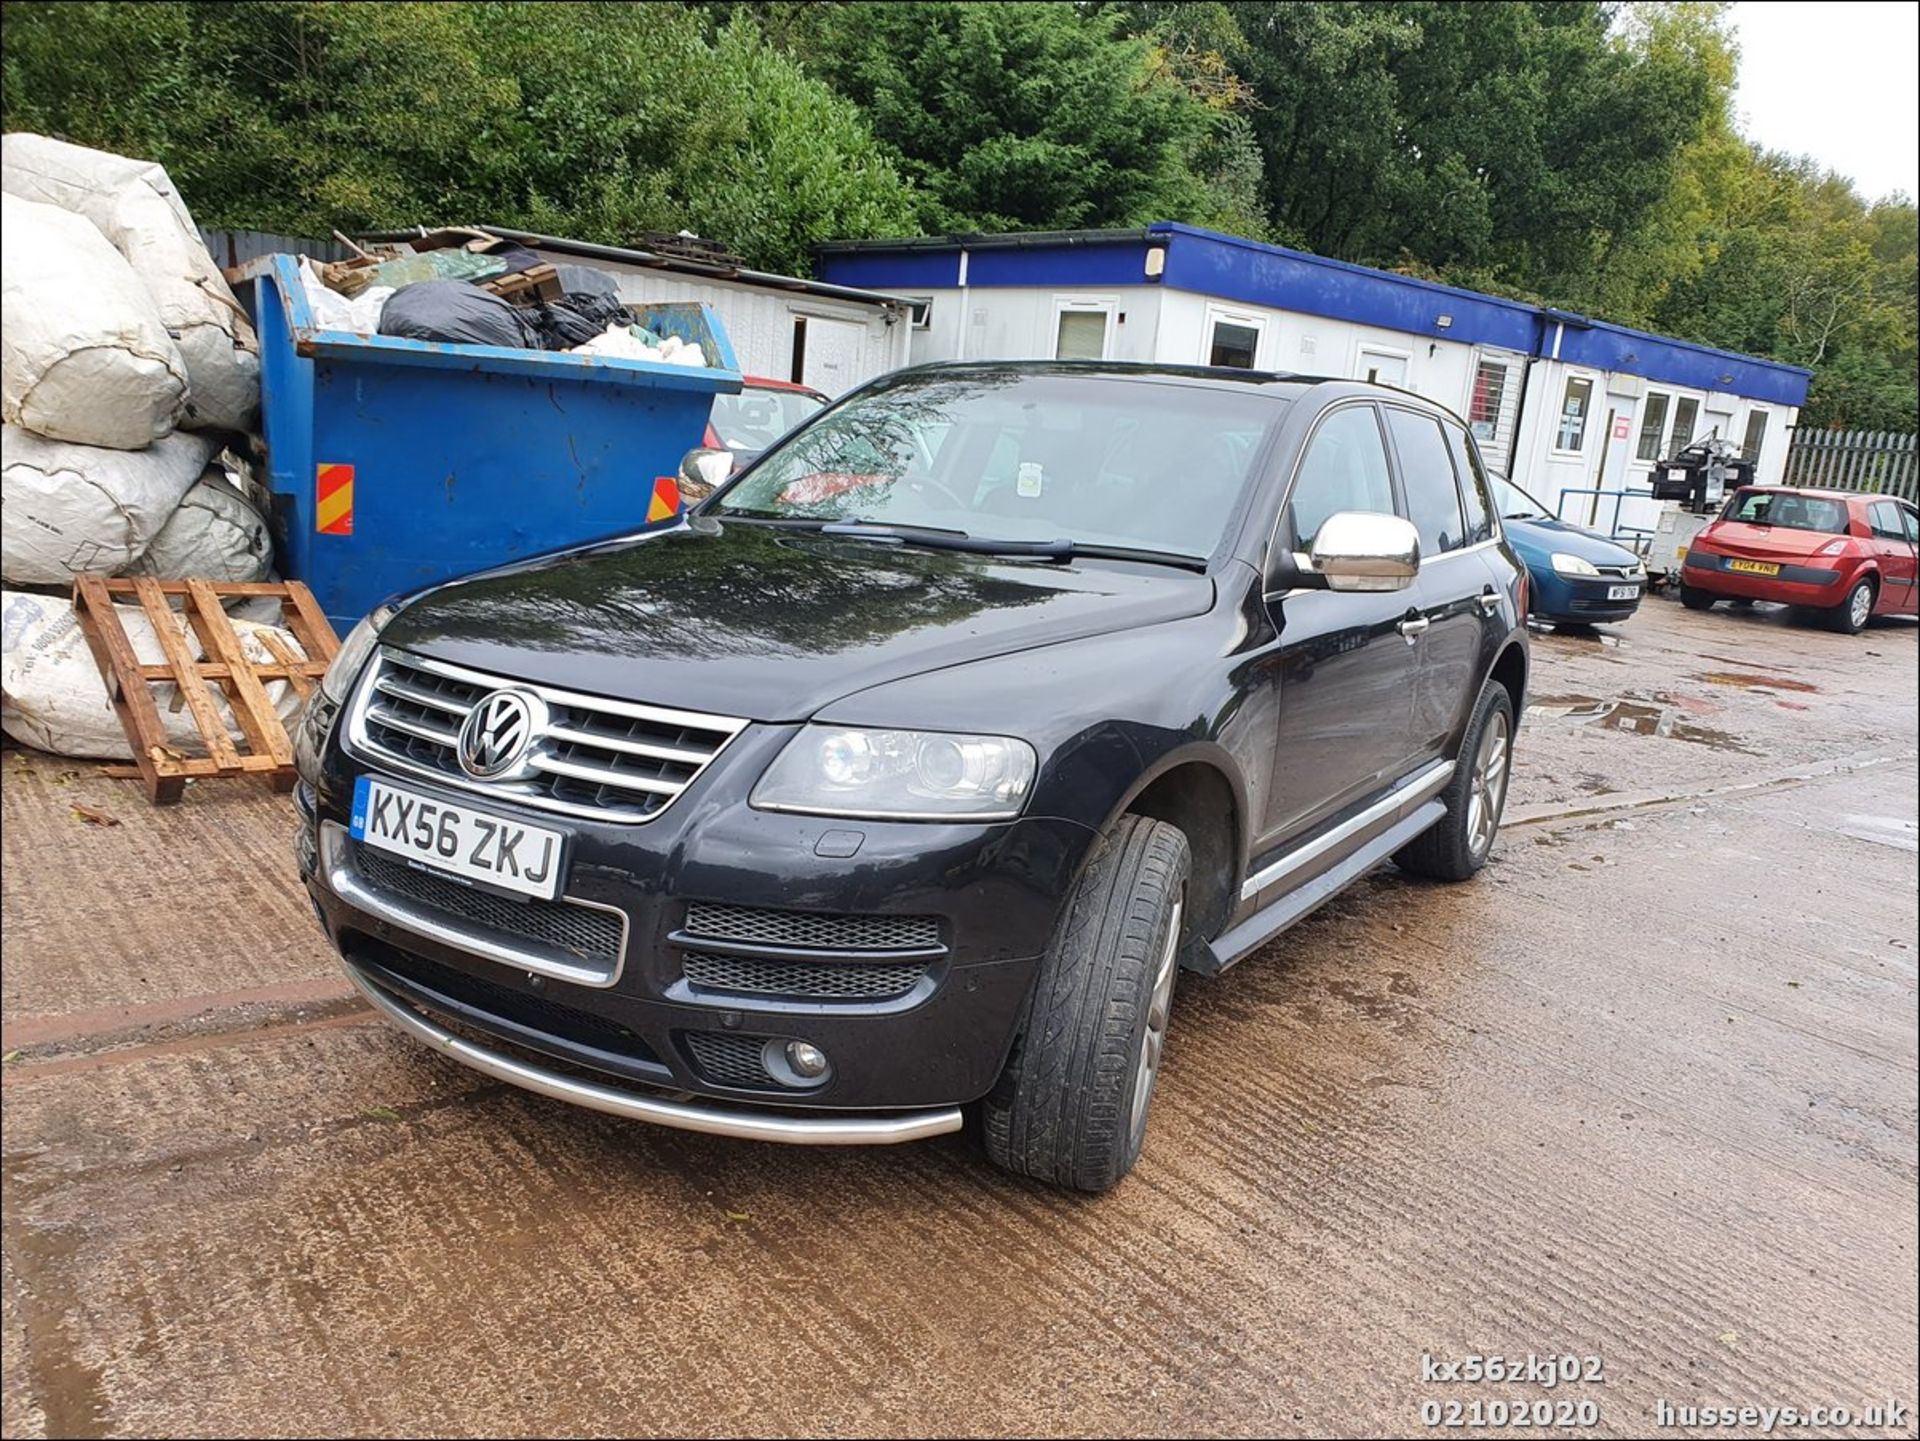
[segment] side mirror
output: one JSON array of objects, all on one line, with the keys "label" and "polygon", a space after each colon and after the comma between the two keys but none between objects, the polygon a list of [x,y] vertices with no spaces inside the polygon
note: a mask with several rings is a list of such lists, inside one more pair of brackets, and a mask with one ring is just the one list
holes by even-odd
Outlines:
[{"label": "side mirror", "polygon": [[1314,536],[1302,568],[1304,583],[1342,592],[1389,592],[1405,589],[1417,577],[1420,561],[1419,534],[1411,523],[1400,517],[1381,513],[1347,511],[1328,516]]},{"label": "side mirror", "polygon": [[688,451],[679,465],[678,483],[684,501],[689,504],[705,499],[727,480],[735,468],[734,457],[730,450],[700,447]]}]

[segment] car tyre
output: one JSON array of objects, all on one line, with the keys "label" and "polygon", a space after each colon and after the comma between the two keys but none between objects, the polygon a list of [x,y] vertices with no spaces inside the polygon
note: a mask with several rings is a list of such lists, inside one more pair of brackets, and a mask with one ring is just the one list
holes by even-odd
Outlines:
[{"label": "car tyre", "polygon": [[1850,590],[1845,600],[1825,612],[1824,619],[1830,629],[1846,634],[1856,634],[1863,630],[1871,617],[1876,597],[1875,585],[1871,577],[1862,577]]},{"label": "car tyre", "polygon": [[1496,837],[1511,777],[1514,713],[1512,700],[1504,684],[1490,680],[1482,691],[1463,739],[1456,768],[1440,797],[1447,811],[1440,821],[1394,855],[1394,862],[1404,871],[1421,877],[1452,882],[1468,880],[1486,863]]},{"label": "car tyre", "polygon": [[1690,610],[1701,611],[1710,610],[1719,598],[1713,594],[1682,582],[1680,589],[1680,598],[1684,607]]},{"label": "car tyre", "polygon": [[1099,838],[1041,963],[1012,1054],[995,1089],[981,1105],[981,1132],[988,1158],[1011,1172],[1084,1191],[1104,1192],[1119,1182],[1138,1159],[1163,1047],[1178,963],[1190,859],[1186,835],[1171,823],[1128,815]]}]

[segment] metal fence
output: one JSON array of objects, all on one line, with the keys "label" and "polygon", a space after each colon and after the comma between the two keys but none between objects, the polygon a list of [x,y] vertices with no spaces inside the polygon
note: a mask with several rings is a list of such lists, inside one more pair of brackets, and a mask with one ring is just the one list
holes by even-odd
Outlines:
[{"label": "metal fence", "polygon": [[1920,458],[1916,454],[1916,435],[1886,432],[1796,429],[1785,465],[1783,484],[1862,492],[1891,494],[1914,500],[1920,497]]},{"label": "metal fence", "polygon": [[255,231],[202,230],[200,234],[216,264],[223,268],[230,268],[264,256],[279,253],[308,255],[317,260],[339,260],[347,258],[352,253],[348,247],[332,239],[314,240]]}]

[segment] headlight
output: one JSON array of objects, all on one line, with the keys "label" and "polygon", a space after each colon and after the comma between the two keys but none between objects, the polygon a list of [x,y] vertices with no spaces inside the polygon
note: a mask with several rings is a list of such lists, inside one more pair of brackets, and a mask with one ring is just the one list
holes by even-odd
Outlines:
[{"label": "headlight", "polygon": [[1020,813],[1038,771],[1035,751],[1023,740],[999,736],[809,725],[793,738],[754,788],[750,803],[758,809],[877,819],[1010,819]]},{"label": "headlight", "polygon": [[323,676],[320,690],[336,706],[343,704],[372,652],[383,629],[396,612],[392,606],[381,605],[358,623],[350,632]]},{"label": "headlight", "polygon": [[1598,576],[1599,572],[1593,564],[1581,557],[1565,553],[1553,553],[1550,558],[1553,570],[1558,574],[1576,576]]}]

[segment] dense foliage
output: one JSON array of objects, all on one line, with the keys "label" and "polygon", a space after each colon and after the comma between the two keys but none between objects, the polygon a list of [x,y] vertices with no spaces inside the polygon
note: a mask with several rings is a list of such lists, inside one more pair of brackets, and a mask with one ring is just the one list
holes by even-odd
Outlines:
[{"label": "dense foliage", "polygon": [[1743,141],[1730,120],[1736,58],[1720,3],[1443,3],[1439,0],[1100,0],[1015,3],[460,4],[178,0],[140,5],[5,3],[5,124],[164,160],[206,224],[303,232],[480,219],[620,243],[644,229],[694,229],[773,269],[806,269],[813,242],[832,236],[1125,225],[1175,218],[1538,300],[1817,368],[1808,422],[1915,428],[1917,215],[1909,198],[1866,203],[1845,180]]},{"label": "dense foliage", "polygon": [[306,235],[421,223],[501,223],[619,243],[643,229],[689,229],[726,240],[750,261],[782,270],[808,266],[812,243],[835,235],[893,233],[914,225],[913,195],[855,107],[741,21],[715,28],[698,11],[651,5],[356,3],[346,0],[212,3],[5,5],[5,124],[165,161],[202,224]]}]

